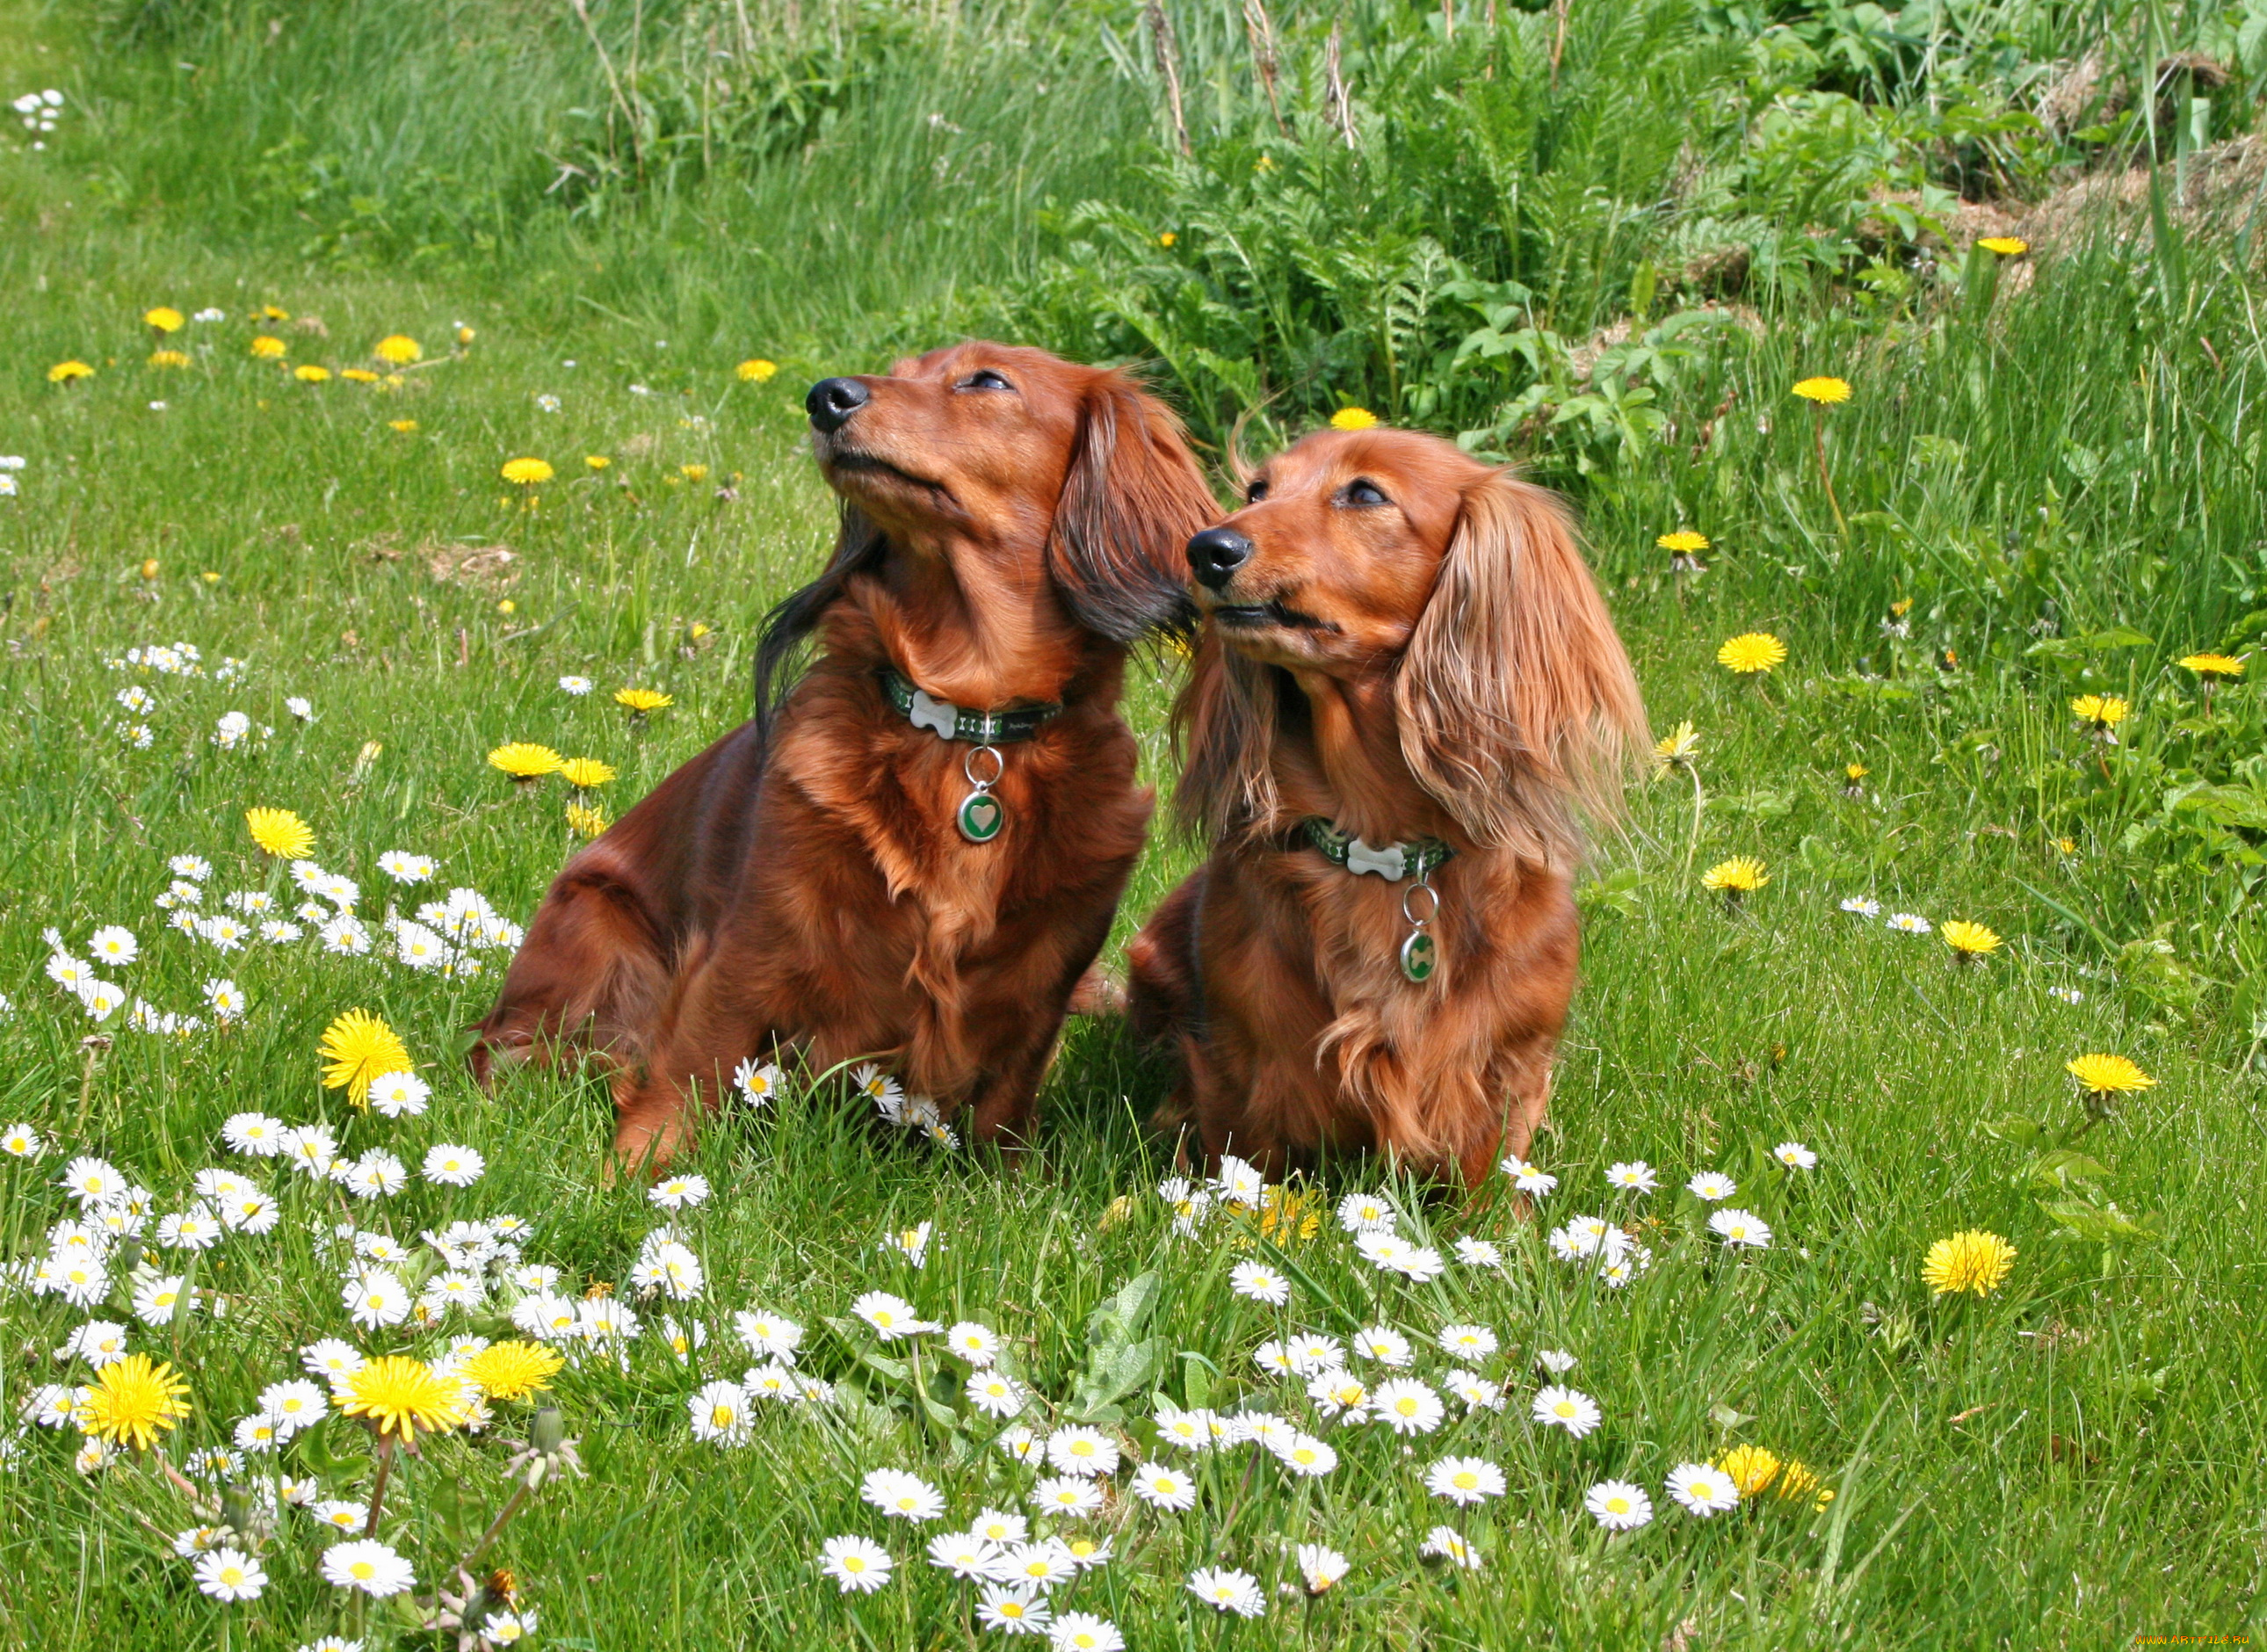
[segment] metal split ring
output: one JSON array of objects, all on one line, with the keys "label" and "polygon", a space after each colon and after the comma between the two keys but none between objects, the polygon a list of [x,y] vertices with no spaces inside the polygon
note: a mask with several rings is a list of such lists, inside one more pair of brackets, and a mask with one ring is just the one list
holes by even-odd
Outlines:
[{"label": "metal split ring", "polygon": [[[1004,756],[994,747],[986,745],[972,748],[964,756],[964,775],[969,784],[979,790],[987,789],[998,782],[1004,772]],[[974,771],[976,759],[987,754],[993,760],[993,773],[987,777],[979,778]]]},{"label": "metal split ring", "polygon": [[[1431,921],[1438,914],[1440,904],[1438,893],[1428,883],[1420,882],[1411,885],[1404,892],[1400,902],[1403,918],[1413,927],[1421,929]],[[1422,917],[1412,910],[1412,899],[1421,893],[1428,899]]]}]

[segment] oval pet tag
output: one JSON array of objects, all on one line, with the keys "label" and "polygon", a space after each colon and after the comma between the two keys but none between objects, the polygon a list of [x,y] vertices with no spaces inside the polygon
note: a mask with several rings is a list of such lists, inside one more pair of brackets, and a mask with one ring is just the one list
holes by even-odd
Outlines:
[{"label": "oval pet tag", "polygon": [[978,790],[965,798],[957,811],[957,826],[965,839],[975,843],[986,843],[997,836],[1004,823],[1004,810],[999,799],[989,792]]},{"label": "oval pet tag", "polygon": [[1424,982],[1434,973],[1436,962],[1435,946],[1432,936],[1419,929],[1405,939],[1400,950],[1399,961],[1405,977],[1413,982]]}]

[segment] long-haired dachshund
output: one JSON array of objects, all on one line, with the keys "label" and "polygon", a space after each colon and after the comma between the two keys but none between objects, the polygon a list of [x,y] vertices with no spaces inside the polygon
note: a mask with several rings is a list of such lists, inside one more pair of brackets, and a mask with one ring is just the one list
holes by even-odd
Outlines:
[{"label": "long-haired dachshund", "polygon": [[[1028,1142],[1038,1090],[1072,995],[1100,948],[1143,838],[1153,797],[1135,782],[1136,744],[1117,709],[1128,649],[1148,630],[1186,624],[1185,541],[1218,510],[1169,410],[1119,373],[1076,366],[1035,349],[971,342],[897,363],[890,375],[825,379],[806,398],[819,467],[843,501],[839,541],[824,572],[772,611],[757,653],[757,716],[677,771],[563,869],[545,899],[471,1054],[484,1082],[493,1062],[576,1044],[613,1069],[619,1162],[667,1161],[746,1060],[790,1049],[818,1070],[861,1056],[892,1062],[908,1093],[933,1097],[947,1118],[966,1108],[978,1141]],[[815,662],[784,692],[796,646],[816,633]]]},{"label": "long-haired dachshund", "polygon": [[1427,435],[1379,429],[1311,435],[1246,478],[1244,506],[1187,545],[1196,602],[1206,621],[1175,719],[1185,757],[1177,810],[1213,839],[1207,862],[1170,896],[1131,946],[1131,1014],[1136,1032],[1168,1047],[1182,1071],[1161,1123],[1194,1127],[1209,1164],[1232,1152],[1275,1174],[1331,1152],[1373,1149],[1476,1188],[1500,1152],[1523,1153],[1547,1104],[1552,1062],[1576,978],[1579,926],[1570,884],[1583,818],[1610,815],[1643,712],[1632,672],[1557,498]]}]

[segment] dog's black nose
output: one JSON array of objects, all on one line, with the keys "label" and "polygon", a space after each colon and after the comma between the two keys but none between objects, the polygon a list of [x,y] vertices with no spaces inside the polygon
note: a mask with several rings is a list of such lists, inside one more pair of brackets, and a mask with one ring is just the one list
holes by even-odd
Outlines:
[{"label": "dog's black nose", "polygon": [[840,429],[857,409],[867,404],[870,398],[869,389],[855,378],[831,378],[817,382],[807,393],[805,403],[811,424],[821,433],[831,434]]},{"label": "dog's black nose", "polygon": [[1254,547],[1251,540],[1229,527],[1214,527],[1194,535],[1186,547],[1186,556],[1195,578],[1207,588],[1216,591],[1224,587],[1236,572],[1251,556]]}]

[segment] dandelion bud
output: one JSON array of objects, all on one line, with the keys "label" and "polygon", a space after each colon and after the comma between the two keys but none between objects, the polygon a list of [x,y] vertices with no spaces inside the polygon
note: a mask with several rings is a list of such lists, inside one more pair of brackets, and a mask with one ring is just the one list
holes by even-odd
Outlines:
[{"label": "dandelion bud", "polygon": [[222,1497],[219,1524],[236,1533],[239,1538],[249,1539],[253,1533],[255,1505],[251,1488],[233,1483],[225,1488]]},{"label": "dandelion bud", "polygon": [[557,1406],[546,1404],[535,1411],[531,1426],[531,1443],[537,1451],[546,1456],[555,1455],[565,1441],[564,1414]]}]

